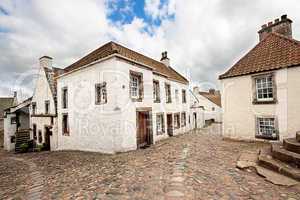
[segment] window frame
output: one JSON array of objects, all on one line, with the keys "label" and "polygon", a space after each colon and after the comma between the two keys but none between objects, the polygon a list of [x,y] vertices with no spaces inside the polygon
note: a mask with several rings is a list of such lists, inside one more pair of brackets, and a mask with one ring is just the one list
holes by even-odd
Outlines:
[{"label": "window frame", "polygon": [[166,103],[172,103],[172,99],[171,84],[169,83],[165,83],[165,87],[166,99]]},{"label": "window frame", "polygon": [[[106,82],[101,82],[103,83],[99,83],[95,84],[95,104],[98,105],[106,104],[107,102],[107,89],[106,85],[107,86]],[[103,96],[103,90],[105,90],[105,98],[103,98],[104,94]],[[98,93],[99,91],[100,93],[100,94]]]},{"label": "window frame", "polygon": [[[68,113],[63,113],[62,116],[62,135],[67,136],[71,135],[70,134],[69,123],[69,117]],[[67,117],[66,122],[67,123],[66,126],[68,127],[65,127],[65,120],[64,122],[65,118],[63,117]]]},{"label": "window frame", "polygon": [[183,104],[187,103],[187,99],[186,96],[187,98],[186,94],[186,90],[184,89],[182,89],[182,102]]},{"label": "window frame", "polygon": [[[157,113],[156,116],[156,129],[157,135],[163,135],[165,132],[165,124],[164,113]],[[160,120],[161,127],[162,128],[158,129],[158,124],[160,123],[158,123]]]},{"label": "window frame", "polygon": [[160,103],[160,84],[158,80],[153,80],[153,95],[154,103]]},{"label": "window frame", "polygon": [[[143,73],[139,72],[133,71],[130,70],[129,77],[129,95],[132,100],[132,101],[136,101],[141,102],[143,99],[144,88],[143,87]],[[136,78],[137,80],[137,96],[132,96],[132,78]]]},{"label": "window frame", "polygon": [[[50,102],[51,101],[47,100],[45,102],[45,114],[49,114],[50,110]],[[48,107],[47,108],[47,106],[48,106]]]},{"label": "window frame", "polygon": [[40,130],[38,130],[38,143],[42,143],[43,141],[42,131]]},{"label": "window frame", "polygon": [[180,118],[181,122],[181,127],[185,127],[186,125],[186,112],[182,112],[181,115],[181,120]]},{"label": "window frame", "polygon": [[[277,118],[274,116],[256,116],[256,133],[255,137],[259,139],[277,140],[279,139],[279,135],[278,124]],[[269,120],[272,119],[273,121],[273,130],[274,128],[272,135],[267,134],[262,132],[261,129],[261,121],[259,120]],[[270,124],[265,124],[265,126],[270,126]]]},{"label": "window frame", "polygon": [[[180,122],[181,118],[180,117],[180,113],[174,113],[174,129],[179,129],[181,126],[181,120]],[[178,118],[176,121],[177,116]]]},{"label": "window frame", "polygon": [[66,86],[67,87],[63,87],[62,90],[62,96],[61,94],[62,98],[62,109],[67,109],[68,107],[68,87]]},{"label": "window frame", "polygon": [[37,106],[36,107],[36,102],[32,102],[31,105],[32,111],[32,115],[35,115],[36,114],[36,110]]},{"label": "window frame", "polygon": [[10,123],[13,124],[17,124],[17,116],[14,116],[10,118]]},{"label": "window frame", "polygon": [[[261,74],[253,76],[252,75],[252,80],[253,100],[252,104],[273,104],[277,103],[277,89],[276,84],[274,71],[270,73]],[[260,98],[259,95],[259,90],[267,90],[267,94],[269,89],[272,89],[272,98]],[[266,79],[265,84],[267,86],[266,88],[262,87],[263,88],[258,88],[258,83],[256,82],[260,79]],[[271,82],[272,86],[270,87],[267,85],[269,84],[268,79],[271,78]]]}]

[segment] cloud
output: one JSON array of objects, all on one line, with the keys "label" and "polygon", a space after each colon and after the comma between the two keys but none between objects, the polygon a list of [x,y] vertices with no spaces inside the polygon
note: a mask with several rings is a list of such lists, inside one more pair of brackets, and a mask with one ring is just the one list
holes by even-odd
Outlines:
[{"label": "cloud", "polygon": [[[146,15],[144,17],[135,13],[133,1],[129,0],[122,1],[122,6],[118,6],[120,1],[80,0],[76,1],[70,0],[29,0],[25,1],[7,0],[0,0],[0,7],[0,95],[9,95],[16,84],[16,80],[28,71],[37,72],[38,68],[38,58],[43,55],[53,56],[55,67],[65,67],[110,40],[115,40],[120,43],[159,60],[162,51],[167,50],[173,67],[188,77],[194,84],[203,82],[218,85],[217,77],[234,63],[259,41],[257,32],[262,24],[286,14],[293,20],[294,37],[300,39],[300,15],[297,8],[298,0],[289,0],[285,1],[277,0],[271,2],[256,0],[250,1],[230,0],[191,0],[187,1],[177,0],[145,0],[144,7],[137,8]],[[18,87],[28,96],[31,95],[33,84],[23,84]],[[127,15],[126,20],[116,20],[110,16],[117,12],[121,12],[121,16]]]}]

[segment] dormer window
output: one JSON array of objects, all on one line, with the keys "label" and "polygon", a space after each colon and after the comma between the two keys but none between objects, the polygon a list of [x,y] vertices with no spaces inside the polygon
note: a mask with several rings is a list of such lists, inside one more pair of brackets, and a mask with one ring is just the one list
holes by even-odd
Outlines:
[{"label": "dormer window", "polygon": [[253,77],[254,87],[254,99],[253,103],[257,104],[264,103],[275,103],[276,101],[276,89],[274,79],[274,75],[272,74],[269,74],[265,75],[261,75]]}]

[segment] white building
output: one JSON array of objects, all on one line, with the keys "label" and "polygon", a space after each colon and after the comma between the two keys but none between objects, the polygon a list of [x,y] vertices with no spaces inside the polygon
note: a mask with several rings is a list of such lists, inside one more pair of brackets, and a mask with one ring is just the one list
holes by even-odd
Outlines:
[{"label": "white building", "polygon": [[221,96],[220,92],[213,89],[211,89],[207,92],[200,91],[198,87],[194,87],[193,90],[193,92],[197,98],[199,102],[199,105],[203,106],[204,114],[204,116],[203,114],[205,124],[209,124],[212,122],[222,123],[222,111],[221,100]]},{"label": "white building", "polygon": [[300,42],[292,39],[292,21],[284,14],[280,20],[276,18],[275,22],[271,22],[267,25],[263,25],[259,33],[260,42],[241,59],[236,64],[220,77],[222,85],[222,105],[224,110],[223,121],[223,133],[225,137],[248,140],[263,139],[267,139],[280,140],[291,137],[295,137],[296,132],[300,130],[300,77]]},{"label": "white building", "polygon": [[43,56],[40,60],[41,69],[32,101],[31,112],[32,116],[31,121],[32,132],[31,137],[44,144],[50,144],[51,150],[78,150],[111,153],[126,151],[153,144],[159,140],[188,131],[194,127],[193,119],[190,112],[189,82],[171,67],[166,52],[163,53],[160,62],[129,49],[113,42],[109,42],[63,70],[52,67],[52,58]]}]

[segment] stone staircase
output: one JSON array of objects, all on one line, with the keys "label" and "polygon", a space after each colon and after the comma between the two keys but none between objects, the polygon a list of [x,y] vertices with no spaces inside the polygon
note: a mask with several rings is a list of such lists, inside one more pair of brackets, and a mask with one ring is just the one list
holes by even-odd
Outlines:
[{"label": "stone staircase", "polygon": [[296,133],[296,138],[285,139],[283,140],[283,144],[277,143],[275,143],[271,144],[271,148],[263,149],[260,150],[258,157],[258,165],[283,175],[291,178],[295,180],[300,181],[300,132]]},{"label": "stone staircase", "polygon": [[21,130],[17,132],[16,131],[15,151],[16,153],[20,153],[21,151],[21,147],[20,147],[23,143],[27,143],[30,139],[30,135],[29,130]]}]

